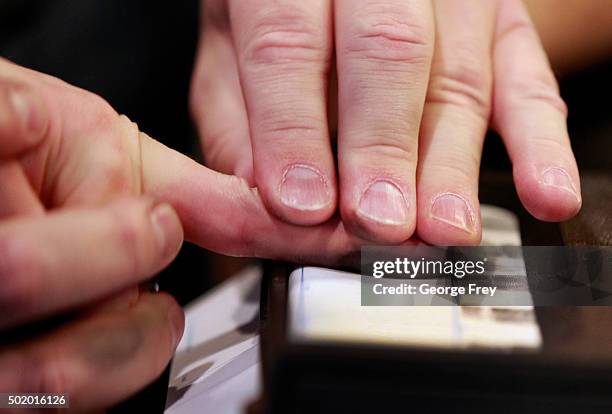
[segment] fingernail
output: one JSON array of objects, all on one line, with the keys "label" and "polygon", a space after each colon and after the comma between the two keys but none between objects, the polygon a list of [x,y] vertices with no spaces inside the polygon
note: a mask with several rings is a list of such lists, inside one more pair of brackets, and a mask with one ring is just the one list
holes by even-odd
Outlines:
[{"label": "fingernail", "polygon": [[[41,107],[41,103],[35,100],[28,94],[21,91],[11,90],[8,94],[8,101],[12,108],[14,114],[17,118],[25,131],[32,133],[36,133],[40,131],[44,128],[44,119],[45,113]],[[37,138],[35,135],[31,138]],[[27,139],[29,136],[23,137]]]},{"label": "fingernail", "polygon": [[323,208],[329,204],[331,200],[331,193],[327,182],[320,172],[312,167],[304,165],[293,165],[286,170],[282,179],[279,190],[281,202],[286,206],[300,210],[309,211],[318,210]]},{"label": "fingernail", "polygon": [[551,187],[560,189],[568,192],[575,196],[579,200],[581,200],[572,181],[568,173],[564,170],[560,168],[556,167],[552,167],[545,170],[542,174],[542,178],[541,182],[546,185]]},{"label": "fingernail", "polygon": [[180,246],[183,238],[181,225],[177,214],[171,206],[166,203],[162,203],[153,208],[150,214],[153,226],[158,242],[161,254],[161,256],[165,258],[176,253]]},{"label": "fingernail", "polygon": [[382,224],[393,225],[404,224],[408,222],[408,203],[401,191],[396,185],[390,182],[381,180],[373,183],[366,189],[361,198],[358,209],[358,214],[364,217]]},{"label": "fingernail", "polygon": [[460,196],[453,194],[442,194],[437,197],[432,204],[430,211],[431,217],[437,220],[470,233],[474,232],[474,218],[468,203]]},{"label": "fingernail", "polygon": [[184,314],[181,308],[175,305],[169,307],[168,312],[168,320],[170,324],[172,332],[172,338],[175,349],[184,333],[185,319]]}]

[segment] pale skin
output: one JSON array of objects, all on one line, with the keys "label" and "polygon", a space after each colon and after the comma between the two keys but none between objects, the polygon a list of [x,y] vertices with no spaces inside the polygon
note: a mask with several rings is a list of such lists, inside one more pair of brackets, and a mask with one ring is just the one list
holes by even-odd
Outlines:
[{"label": "pale skin", "polygon": [[[581,207],[580,182],[566,127],[566,108],[560,96],[554,76],[526,9],[519,0],[391,0],[318,0],[314,2],[273,1],[203,0],[203,29],[192,87],[191,108],[202,139],[206,162],[213,168],[243,177],[259,188],[266,206],[281,220],[300,225],[316,225],[329,219],[337,210],[349,232],[378,243],[398,243],[415,235],[432,244],[476,244],[481,236],[478,194],[478,175],[483,139],[489,126],[501,134],[513,163],[515,186],[525,207],[538,219],[557,222],[573,216]],[[328,125],[337,123],[337,154],[333,155]],[[337,116],[332,109],[337,88]]]},{"label": "pale skin", "polygon": [[[0,60],[0,311],[0,332],[67,311],[78,311],[74,320],[49,333],[16,346],[0,346],[0,390],[19,392],[70,392],[73,411],[88,412],[105,408],[138,390],[162,372],[183,331],[183,312],[170,296],[139,292],[135,286],[167,265],[175,256],[184,238],[221,253],[336,265],[370,239],[386,242],[402,240],[415,233],[431,242],[474,243],[479,239],[478,205],[475,189],[484,118],[475,112],[489,106],[491,124],[502,134],[514,163],[516,186],[526,207],[539,218],[556,221],[572,215],[579,207],[579,180],[566,135],[563,108],[546,60],[522,9],[513,1],[492,20],[490,5],[467,17],[449,1],[427,8],[424,2],[407,2],[426,34],[437,38],[437,47],[381,29],[367,49],[357,44],[348,49],[358,62],[338,61],[339,101],[339,174],[337,178],[324,126],[334,119],[321,95],[326,77],[312,77],[312,68],[296,68],[300,76],[279,76],[277,90],[294,116],[278,119],[271,132],[295,130],[295,141],[280,138],[273,148],[266,147],[266,117],[274,114],[262,88],[248,88],[248,76],[267,78],[254,68],[239,71],[233,40],[228,38],[224,13],[204,34],[214,45],[202,41],[191,100],[211,166],[240,177],[215,173],[150,138],[100,98],[61,81]],[[446,76],[428,78],[403,66],[417,62],[405,44],[421,47],[425,67],[452,69],[458,40],[470,40],[475,62],[491,62],[490,69],[476,68],[490,102],[471,91],[467,96],[460,83],[440,90],[458,92],[450,98],[435,88]],[[279,172],[287,164],[313,167],[326,174],[333,202],[298,214],[277,198]],[[370,179],[364,185],[387,181],[402,191],[408,210],[404,224],[375,223],[357,210],[358,194],[342,191],[343,186],[361,190],[358,176],[350,171],[364,171]],[[544,44],[556,67],[568,71],[596,60],[606,53],[600,46],[585,54],[586,30],[574,38],[561,29],[555,34],[543,32]],[[471,208],[473,232],[431,217],[432,201],[441,194],[453,194]],[[391,72],[415,74],[428,84],[428,88],[400,80],[390,89],[384,76],[373,85],[362,75],[372,63],[358,55],[365,50],[396,65]],[[576,13],[590,14],[599,39],[610,39],[610,13],[599,9],[597,0],[571,1]],[[340,44],[354,43],[352,30],[364,30],[363,24],[347,20],[352,3],[338,1],[340,29],[324,38]],[[541,32],[559,7],[545,8],[534,0],[527,3]],[[557,167],[570,177],[574,192],[564,189],[561,182],[542,180],[538,173]],[[371,165],[360,159],[360,133],[364,129],[382,141],[368,143]],[[383,105],[394,110],[388,118],[374,120],[366,105]],[[455,34],[455,12],[471,22],[468,33]],[[516,85],[538,78],[537,95],[525,96],[526,85],[513,92]],[[292,107],[296,85],[305,86],[303,109]],[[277,69],[276,53],[281,42],[259,54]],[[420,125],[400,121],[399,113],[423,113]],[[293,120],[318,119],[317,128],[294,128]],[[399,100],[412,88],[424,103]],[[436,171],[451,167],[457,168],[442,175],[458,179],[438,181]],[[538,155],[544,151],[554,165],[538,166]],[[237,22],[247,21],[249,10],[236,10]],[[301,59],[299,63],[318,64],[318,74],[324,74],[318,59]],[[343,216],[324,221],[338,204]],[[495,44],[494,53],[487,55],[482,38]],[[252,170],[267,148],[273,155]],[[364,91],[352,97],[349,85],[359,85]],[[314,9],[315,17],[325,17],[325,8]],[[309,160],[286,157],[309,153]],[[209,64],[208,77],[202,77],[205,62]],[[455,140],[453,146],[437,142],[449,139]],[[252,23],[233,25],[252,30]],[[216,102],[205,112],[203,102]],[[574,47],[556,47],[572,40]],[[426,21],[435,15],[437,27]],[[301,42],[299,30],[292,41]],[[291,145],[301,141],[300,152]],[[309,178],[308,169],[298,179]]]},{"label": "pale skin", "polygon": [[68,311],[78,310],[77,318],[61,328],[25,343],[0,346],[0,390],[14,392],[69,392],[73,411],[86,412],[106,407],[132,394],[160,374],[173,353],[183,330],[183,312],[170,295],[142,293],[135,287],[161,270],[176,256],[184,237],[219,253],[337,264],[365,241],[348,234],[339,219],[313,229],[288,224],[267,213],[257,191],[238,178],[211,171],[143,134],[127,117],[118,115],[102,98],[51,77],[18,66],[0,58],[0,248],[0,332]]}]

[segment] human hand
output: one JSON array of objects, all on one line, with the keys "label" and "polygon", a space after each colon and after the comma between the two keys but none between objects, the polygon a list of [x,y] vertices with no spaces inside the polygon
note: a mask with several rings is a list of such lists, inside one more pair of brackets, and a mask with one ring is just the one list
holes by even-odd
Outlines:
[{"label": "human hand", "polygon": [[[0,314],[0,335],[3,339],[0,349],[0,391],[5,392],[69,393],[72,410],[79,412],[103,408],[125,398],[157,377],[168,363],[182,334],[183,312],[170,295],[140,293],[136,285],[165,267],[176,255],[183,239],[181,224],[172,207],[142,195],[139,170],[133,168],[138,144],[133,135],[134,126],[124,118],[120,118],[100,99],[49,77],[19,68],[0,60]],[[66,324],[34,338],[6,343],[8,331],[67,311],[73,315]]]},{"label": "human hand", "polygon": [[15,65],[0,58],[0,312],[0,332],[5,339],[7,331],[66,312],[74,316],[68,323],[26,343],[0,346],[0,390],[14,392],[65,392],[71,395],[71,407],[78,411],[91,411],[123,399],[157,376],[169,360],[182,333],[182,312],[172,298],[164,294],[140,294],[135,286],[164,267],[174,258],[183,239],[182,221],[187,239],[220,253],[332,264],[341,263],[345,257],[356,252],[363,241],[348,234],[338,219],[312,229],[289,225],[269,215],[256,191],[239,178],[213,172],[145,135],[124,116],[120,116],[101,98],[51,77]]},{"label": "human hand", "polygon": [[[538,219],[557,222],[575,215],[581,204],[579,176],[566,129],[566,110],[538,37],[520,0],[387,0],[346,0],[309,2],[269,1],[203,0],[203,30],[192,84],[191,108],[203,142],[203,149],[208,165],[221,171],[236,174],[257,185],[268,208],[286,222],[307,226],[325,222],[339,208],[344,225],[352,234],[378,242],[395,243],[408,239],[415,231],[425,241],[436,244],[479,243],[481,233],[478,197],[478,175],[484,135],[489,126],[500,132],[512,160],[516,187],[524,206]],[[334,64],[337,68],[338,143],[336,167],[329,130],[336,122]]]},{"label": "human hand", "polygon": [[117,113],[99,97],[54,78],[22,68],[0,59],[0,312],[0,334],[6,339],[8,331],[57,315],[68,313],[75,316],[67,323],[27,342],[0,346],[0,390],[10,392],[62,392],[70,394],[72,408],[78,412],[103,408],[128,396],[158,376],[171,357],[183,330],[183,312],[169,295],[141,293],[134,287],[163,268],[174,258],[183,240],[182,220],[190,240],[221,253],[334,263],[358,249],[358,240],[347,235],[340,222],[328,222],[313,232],[281,222],[268,215],[256,192],[242,180],[213,172],[141,133],[136,125]]}]

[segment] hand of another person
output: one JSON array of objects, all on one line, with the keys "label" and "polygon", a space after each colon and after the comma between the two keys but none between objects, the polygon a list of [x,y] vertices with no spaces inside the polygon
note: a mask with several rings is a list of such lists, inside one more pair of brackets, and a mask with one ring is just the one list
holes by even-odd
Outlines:
[{"label": "hand of another person", "polygon": [[339,220],[331,220],[320,226],[308,228],[287,224],[269,215],[256,191],[241,179],[213,172],[145,135],[124,116],[118,115],[102,98],[52,77],[17,66],[0,58],[0,306],[0,335],[6,338],[8,332],[65,312],[73,316],[69,322],[25,343],[0,345],[0,392],[62,392],[70,394],[71,407],[77,411],[92,411],[123,399],[155,378],[170,360],[183,329],[183,313],[173,299],[165,294],[140,293],[136,286],[166,266],[177,253],[185,235],[190,240],[219,253],[331,264],[341,263],[346,256],[356,252],[363,241],[348,234]]},{"label": "hand of another person", "polygon": [[[136,285],[165,267],[176,255],[184,239],[179,217],[171,206],[142,194],[137,128],[125,118],[120,118],[100,98],[62,83],[58,80],[0,61],[0,313],[0,334],[4,343],[0,345],[0,392],[69,393],[71,409],[78,412],[104,408],[127,397],[156,378],[168,363],[183,332],[183,312],[173,298],[165,294],[140,293]],[[7,343],[8,330],[66,312],[72,313],[67,322],[36,337]]]},{"label": "hand of another person", "polygon": [[[575,215],[581,204],[579,176],[566,129],[566,110],[539,39],[520,0],[319,0],[311,2],[274,1],[202,0],[202,34],[192,83],[191,108],[202,139],[206,163],[222,172],[237,174],[257,186],[269,210],[288,223],[311,226],[326,221],[339,209],[344,225],[354,235],[381,243],[398,243],[416,233],[425,241],[436,244],[478,244],[481,234],[478,194],[478,176],[484,136],[490,126],[501,134],[513,163],[516,188],[525,207],[539,220],[560,221]],[[329,133],[337,122],[337,153]]]}]

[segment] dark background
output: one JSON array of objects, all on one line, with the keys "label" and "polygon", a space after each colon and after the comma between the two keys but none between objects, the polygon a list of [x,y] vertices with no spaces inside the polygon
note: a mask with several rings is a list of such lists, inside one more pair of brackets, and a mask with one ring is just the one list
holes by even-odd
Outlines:
[{"label": "dark background", "polygon": [[[197,145],[188,112],[188,91],[198,33],[198,1],[112,0],[0,0],[0,56],[27,67],[56,76],[70,83],[101,95],[119,112],[127,115],[151,136],[180,151],[197,157]],[[196,296],[209,285],[208,280],[202,277],[207,259],[200,248],[186,244],[179,258],[161,278],[164,289],[172,291],[183,304]],[[186,274],[193,276],[189,283],[185,283]]]},{"label": "dark background", "polygon": [[[0,0],[0,55],[21,65],[56,76],[68,82],[101,95],[119,112],[128,115],[144,131],[169,146],[198,158],[196,138],[188,113],[188,92],[198,34],[198,0],[159,1],[151,0]],[[612,61],[561,80],[562,94],[570,108],[569,126],[574,148],[581,171],[612,171],[612,119],[609,101],[612,94]],[[161,286],[175,295],[183,305],[211,286],[211,256],[193,245],[186,244],[178,258],[161,276]],[[510,170],[510,165],[500,140],[493,135],[486,141],[482,170]],[[162,380],[139,399],[151,401],[165,398],[166,384]],[[125,412],[134,411],[135,401],[122,407]]]}]

